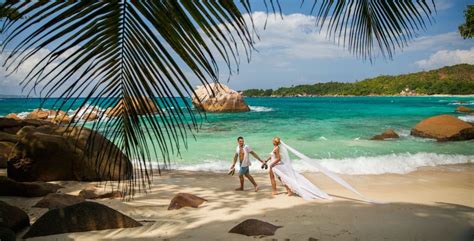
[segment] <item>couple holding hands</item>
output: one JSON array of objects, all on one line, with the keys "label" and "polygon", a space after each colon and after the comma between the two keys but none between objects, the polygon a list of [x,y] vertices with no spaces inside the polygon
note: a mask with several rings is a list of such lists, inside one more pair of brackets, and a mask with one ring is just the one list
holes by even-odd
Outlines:
[{"label": "couple holding hands", "polygon": [[[240,191],[244,191],[244,176],[253,184],[256,192],[259,190],[259,187],[252,176],[250,175],[249,170],[251,163],[249,157],[249,153],[262,163],[261,167],[267,169],[269,166],[269,172],[270,180],[272,188],[272,196],[277,194],[276,182],[275,177],[276,176],[281,180],[290,196],[294,193],[284,180],[288,173],[285,173],[285,171],[288,167],[282,159],[280,153],[280,138],[276,137],[272,140],[274,148],[267,159],[263,160],[253,151],[251,147],[245,144],[243,137],[238,137],[237,140],[238,143],[231,167],[228,174],[235,174],[235,165],[239,159],[240,163],[239,175],[240,183],[240,187],[234,190]],[[267,165],[267,163],[270,159],[271,161],[270,165]]]},{"label": "couple holding hands", "polygon": [[299,158],[299,162],[317,170],[348,190],[359,196],[364,200],[371,203],[377,202],[367,198],[340,177],[334,173],[318,163],[318,161],[308,157],[282,141],[277,137],[273,138],[273,149],[268,158],[264,161],[252,150],[250,146],[245,145],[243,137],[238,137],[237,141],[238,143],[234,157],[233,162],[228,174],[234,174],[235,170],[235,165],[238,159],[240,162],[240,168],[239,173],[240,187],[235,190],[242,191],[244,188],[244,176],[247,177],[254,186],[257,192],[259,188],[253,177],[249,173],[249,167],[251,164],[249,158],[249,153],[262,163],[262,168],[267,169],[267,162],[271,160],[269,167],[269,175],[272,188],[272,194],[276,196],[277,192],[275,176],[280,180],[285,187],[289,196],[296,194],[305,200],[324,199],[333,199],[328,194],[317,187],[309,180],[293,168],[293,162],[289,155],[289,151]]}]

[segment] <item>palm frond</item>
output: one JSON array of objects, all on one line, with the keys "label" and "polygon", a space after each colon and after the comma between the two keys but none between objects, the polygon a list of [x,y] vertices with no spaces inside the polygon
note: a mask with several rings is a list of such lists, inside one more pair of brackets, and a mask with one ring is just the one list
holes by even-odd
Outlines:
[{"label": "palm frond", "polygon": [[434,1],[429,1],[421,0],[415,1],[411,0],[391,1],[367,0],[342,0],[336,1],[332,0],[315,1],[311,11],[316,17],[317,25],[323,30],[327,30],[327,37],[336,42],[341,43],[352,53],[358,57],[371,60],[379,54],[386,58],[392,58],[397,49],[403,49],[413,39],[418,36],[418,32],[426,29],[427,25],[433,21],[432,13],[436,10]]},{"label": "palm frond", "polygon": [[[240,51],[244,52],[249,61],[255,37],[252,20],[247,23],[242,12],[233,1],[122,1],[7,1],[1,6],[14,10],[18,17],[5,19],[4,25],[6,32],[2,44],[2,51],[10,53],[3,66],[13,73],[24,62],[46,47],[50,50],[21,83],[24,89],[38,94],[45,99],[54,96],[60,97],[54,105],[55,109],[66,110],[79,103],[80,108],[87,106],[118,106],[112,114],[116,117],[107,121],[103,116],[91,128],[98,130],[113,141],[135,163],[136,171],[129,183],[131,187],[144,187],[150,175],[152,157],[158,152],[162,158],[162,165],[169,165],[170,154],[177,153],[187,144],[186,136],[198,128],[198,118],[186,98],[193,94],[193,87],[183,69],[185,65],[202,84],[219,80],[219,59],[223,60],[229,71],[240,62]],[[431,20],[434,4],[423,1],[333,0],[313,1],[311,12],[315,14],[319,27],[327,29],[329,39],[339,40],[356,56],[372,59],[378,49],[383,56],[392,57],[396,48],[402,48],[422,30]],[[251,1],[241,0],[242,8],[251,16]],[[282,12],[279,1],[270,0],[271,10]],[[102,147],[106,155],[114,155],[109,147]],[[183,109],[175,96],[180,97],[185,105]],[[84,127],[84,123],[74,123],[70,126]],[[97,166],[102,165],[101,158],[97,158]]]},{"label": "palm frond", "polygon": [[[92,106],[119,106],[112,115],[117,117],[107,121],[103,117],[93,124],[92,129],[98,130],[113,141],[135,164],[135,172],[129,186],[144,186],[152,170],[149,162],[157,154],[162,155],[162,165],[169,165],[170,155],[178,153],[186,144],[186,136],[198,127],[198,120],[189,102],[184,99],[193,93],[193,87],[187,78],[179,62],[183,62],[203,84],[218,80],[218,67],[216,58],[222,58],[229,68],[237,61],[239,48],[229,36],[236,33],[247,53],[252,49],[253,38],[241,13],[232,1],[214,1],[201,3],[196,1],[69,1],[62,2],[50,1],[29,2],[17,1],[6,1],[5,6],[16,10],[20,16],[29,16],[21,21],[17,18],[7,20],[5,26],[8,32],[3,41],[3,50],[8,49],[10,53],[4,64],[7,70],[14,72],[22,63],[42,49],[49,48],[50,52],[32,69],[21,85],[32,93],[41,88],[39,95],[45,99],[54,96],[59,97],[53,108],[67,110],[78,103],[81,109],[88,104]],[[177,102],[176,95],[184,100],[184,108]],[[85,123],[75,123],[69,125],[84,127]],[[97,158],[97,166],[102,165],[101,158]],[[219,53],[212,53],[210,45]],[[103,146],[105,152],[113,148]],[[102,143],[88,143],[93,146]],[[142,179],[142,183],[135,182]]]}]

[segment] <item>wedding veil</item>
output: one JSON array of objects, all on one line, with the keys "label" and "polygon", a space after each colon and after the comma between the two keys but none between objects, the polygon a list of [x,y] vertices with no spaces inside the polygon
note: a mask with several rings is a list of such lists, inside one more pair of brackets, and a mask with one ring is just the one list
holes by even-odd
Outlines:
[{"label": "wedding veil", "polygon": [[291,147],[282,141],[281,140],[280,150],[280,154],[282,159],[285,164],[288,163],[288,168],[292,168],[290,172],[292,176],[297,183],[298,190],[294,190],[301,193],[301,188],[305,189],[301,179],[297,177],[300,175],[295,171],[292,165],[292,161],[289,155],[288,150],[294,154],[301,159],[302,162],[309,166],[317,169],[330,178],[347,189],[356,194],[362,198],[366,201],[375,203],[376,202],[367,198],[345,181],[334,173],[322,166],[315,160],[308,157]]}]

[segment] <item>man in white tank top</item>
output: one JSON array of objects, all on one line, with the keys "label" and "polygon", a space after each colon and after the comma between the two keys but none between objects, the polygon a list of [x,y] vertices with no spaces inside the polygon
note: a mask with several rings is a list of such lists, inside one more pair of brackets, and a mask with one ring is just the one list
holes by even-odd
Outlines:
[{"label": "man in white tank top", "polygon": [[240,183],[240,187],[234,190],[240,191],[244,191],[244,176],[248,178],[253,185],[254,185],[255,191],[258,191],[258,186],[253,178],[249,173],[249,167],[251,164],[249,157],[249,154],[251,154],[258,160],[263,164],[264,162],[252,149],[249,145],[245,145],[243,137],[239,137],[237,138],[238,146],[236,147],[236,151],[233,159],[233,163],[230,169],[233,170],[238,159],[239,159],[240,163],[239,175]]}]

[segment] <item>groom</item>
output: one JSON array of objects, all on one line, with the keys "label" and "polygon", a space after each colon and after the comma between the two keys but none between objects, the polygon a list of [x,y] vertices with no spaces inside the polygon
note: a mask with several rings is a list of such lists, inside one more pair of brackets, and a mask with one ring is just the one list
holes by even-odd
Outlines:
[{"label": "groom", "polygon": [[243,137],[238,137],[237,139],[238,145],[233,159],[233,163],[230,169],[234,169],[238,158],[240,162],[239,176],[240,182],[240,187],[234,190],[241,191],[245,190],[244,189],[244,176],[248,178],[253,185],[254,185],[255,191],[258,191],[258,186],[253,178],[249,173],[249,167],[251,163],[249,159],[249,154],[251,154],[258,160],[263,163],[265,163],[251,148],[250,146],[246,145],[245,145]]}]

